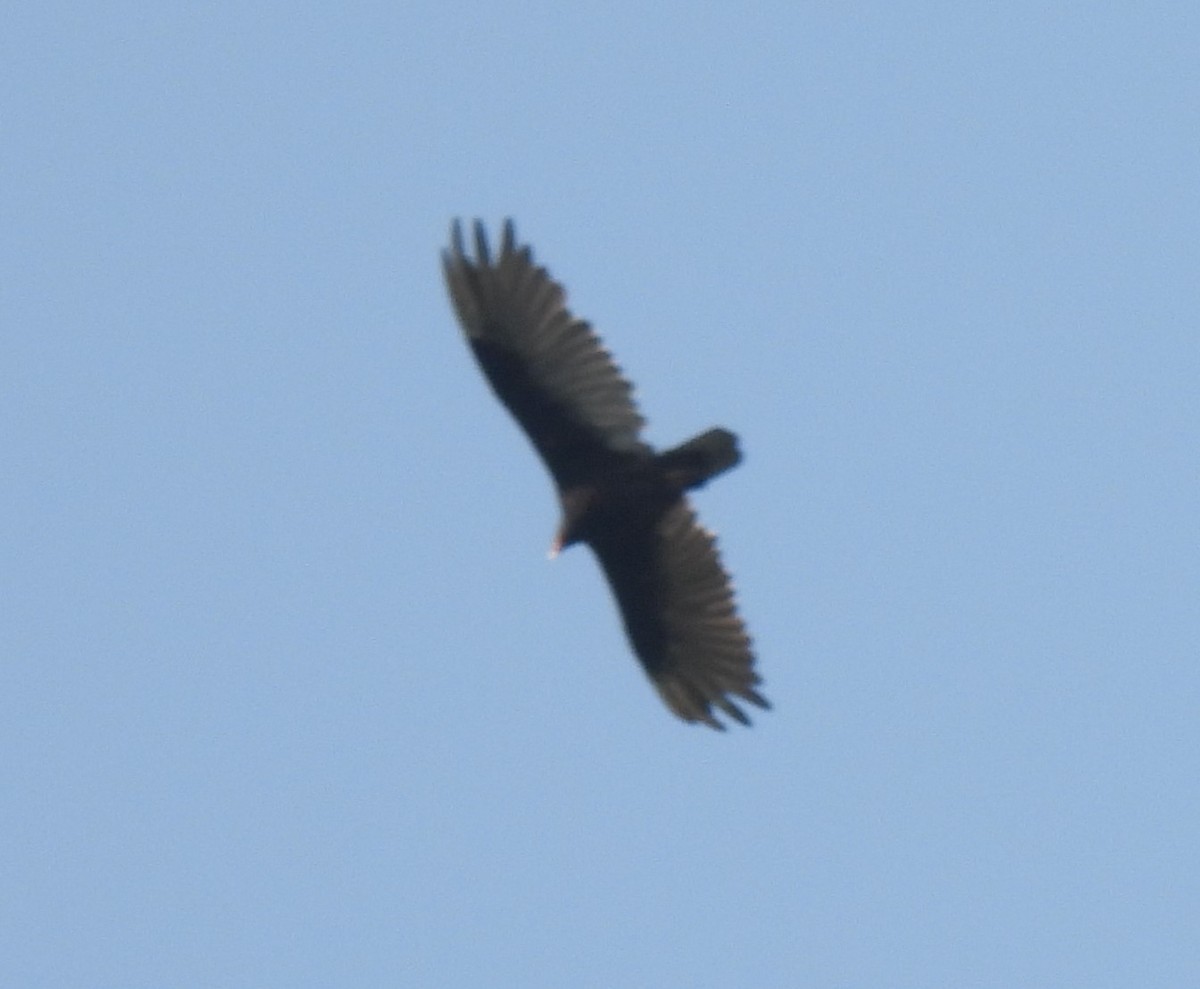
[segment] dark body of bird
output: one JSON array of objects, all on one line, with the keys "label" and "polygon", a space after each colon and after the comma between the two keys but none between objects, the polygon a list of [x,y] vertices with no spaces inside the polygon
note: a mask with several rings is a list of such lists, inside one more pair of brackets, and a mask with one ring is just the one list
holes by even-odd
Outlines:
[{"label": "dark body of bird", "polygon": [[475,223],[475,258],[468,257],[458,222],[453,225],[451,249],[442,255],[450,298],[476,359],[495,392],[527,434],[556,482],[564,514],[553,551],[582,541],[593,549],[615,596],[632,648],[668,707],[682,719],[722,729],[713,707],[744,724],[750,723],[733,696],[767,709],[770,705],[759,692],[750,640],[736,611],[729,579],[718,558],[713,536],[697,522],[685,494],[741,461],[735,435],[715,427],[672,450],[657,453],[638,437],[644,421],[632,401],[631,388],[588,325],[568,312],[563,288],[534,263],[530,248],[517,245],[512,221],[506,222],[498,257],[493,260],[482,224]]}]

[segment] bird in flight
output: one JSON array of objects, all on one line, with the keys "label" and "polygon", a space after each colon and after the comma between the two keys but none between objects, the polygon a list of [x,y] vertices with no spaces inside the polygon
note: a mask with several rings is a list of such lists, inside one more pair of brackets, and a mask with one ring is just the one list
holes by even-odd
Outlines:
[{"label": "bird in flight", "polygon": [[681,719],[725,730],[714,709],[745,725],[751,722],[734,700],[770,708],[761,693],[750,638],[737,612],[730,580],[720,561],[713,534],[700,525],[686,495],[741,461],[735,434],[715,427],[672,449],[656,452],[638,436],[644,423],[632,399],[632,388],[589,325],[568,311],[564,288],[534,261],[530,246],[518,244],[512,220],[504,224],[498,255],[493,257],[482,222],[474,224],[474,258],[465,249],[462,227],[456,220],[443,262],[449,296],[468,343],[491,388],[524,430],[555,481],[563,515],[550,555],[579,542],[592,548],[615,597],[632,648],[668,708]]}]

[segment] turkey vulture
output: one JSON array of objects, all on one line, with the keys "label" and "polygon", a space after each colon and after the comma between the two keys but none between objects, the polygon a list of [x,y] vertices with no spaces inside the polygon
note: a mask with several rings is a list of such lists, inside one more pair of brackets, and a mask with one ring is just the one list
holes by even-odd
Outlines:
[{"label": "turkey vulture", "polygon": [[638,437],[644,421],[632,401],[631,388],[590,327],[567,310],[564,289],[534,262],[530,247],[518,244],[511,219],[505,222],[498,258],[492,259],[483,223],[475,222],[475,259],[466,254],[460,223],[454,222],[450,249],[442,254],[449,295],[469,344],[492,389],[516,419],[547,466],[558,489],[563,518],[551,553],[578,542],[592,548],[616,598],[632,648],[669,709],[682,719],[725,730],[713,707],[744,725],[750,723],[733,696],[765,709],[770,705],[759,692],[750,639],[736,611],[730,581],[718,558],[713,535],[699,524],[685,494],[741,461],[735,435],[714,427],[673,449],[657,453]]}]

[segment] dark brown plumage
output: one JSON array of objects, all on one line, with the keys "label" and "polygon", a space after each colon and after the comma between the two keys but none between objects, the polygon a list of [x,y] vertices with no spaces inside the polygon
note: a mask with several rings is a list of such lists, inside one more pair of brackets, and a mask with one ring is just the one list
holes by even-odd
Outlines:
[{"label": "dark brown plumage", "polygon": [[736,611],[730,581],[717,556],[714,537],[699,524],[685,494],[741,461],[734,434],[714,428],[671,450],[658,454],[638,437],[644,421],[632,402],[631,388],[587,323],[574,317],[566,307],[564,289],[534,263],[530,247],[517,245],[512,220],[506,222],[498,258],[492,259],[482,223],[475,223],[475,257],[468,257],[458,221],[453,225],[451,248],[442,255],[451,301],[475,356],[495,392],[528,435],[557,484],[564,515],[554,549],[581,542],[593,548],[616,599],[631,645],[668,707],[682,719],[724,729],[713,708],[744,724],[750,724],[734,697],[767,709],[770,705],[759,692],[750,640]]}]

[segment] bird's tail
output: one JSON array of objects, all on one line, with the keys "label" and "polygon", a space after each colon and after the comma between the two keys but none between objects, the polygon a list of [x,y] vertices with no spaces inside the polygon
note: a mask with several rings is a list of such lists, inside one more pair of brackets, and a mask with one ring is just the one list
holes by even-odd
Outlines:
[{"label": "bird's tail", "polygon": [[736,435],[725,429],[718,427],[709,430],[658,456],[660,467],[684,489],[698,488],[712,478],[736,466],[742,460]]}]

